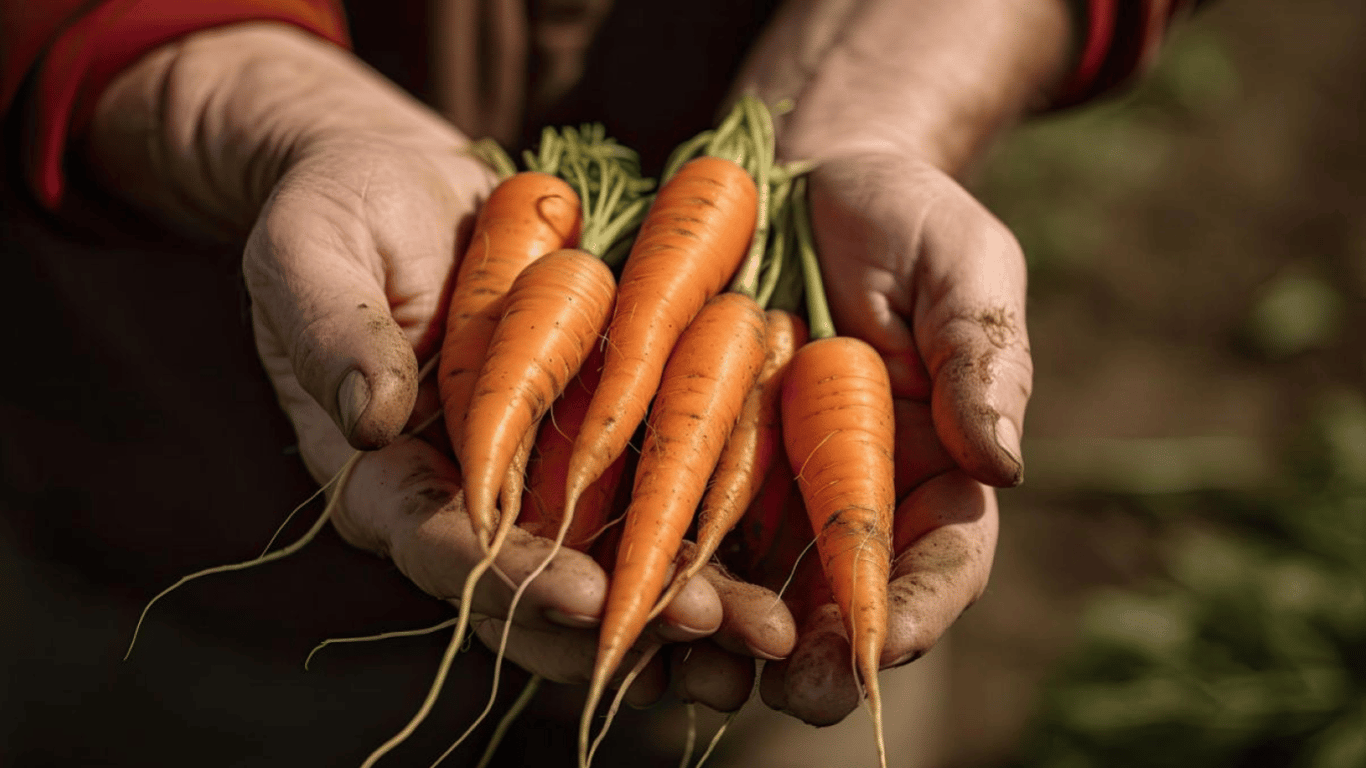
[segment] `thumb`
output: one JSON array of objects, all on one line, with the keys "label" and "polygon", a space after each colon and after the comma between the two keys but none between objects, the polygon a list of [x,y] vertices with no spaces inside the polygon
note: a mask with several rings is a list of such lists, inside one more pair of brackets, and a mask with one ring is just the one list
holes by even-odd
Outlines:
[{"label": "thumb", "polygon": [[367,234],[343,231],[330,217],[298,212],[295,205],[278,205],[261,218],[248,241],[244,261],[244,274],[257,318],[271,330],[303,389],[327,412],[354,448],[373,449],[386,445],[399,435],[416,401],[419,368],[410,341],[393,315],[383,286],[384,268]]},{"label": "thumb", "polygon": [[[1032,382],[1032,364],[1025,322],[1025,272],[1023,255],[1009,230],[971,201],[971,209],[938,226],[926,226],[925,257],[915,314],[916,339],[933,383],[931,406],[936,431],[948,452],[975,479],[998,488],[1018,485],[1024,477],[1019,443]],[[949,212],[949,205],[937,210]]]}]

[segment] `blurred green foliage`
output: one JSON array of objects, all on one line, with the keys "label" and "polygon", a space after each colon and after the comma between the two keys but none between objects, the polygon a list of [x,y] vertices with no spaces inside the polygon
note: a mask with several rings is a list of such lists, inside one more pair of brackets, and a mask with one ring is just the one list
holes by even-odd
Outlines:
[{"label": "blurred green foliage", "polygon": [[977,191],[1013,230],[1025,251],[1033,277],[1048,279],[1054,271],[1083,264],[1101,251],[1118,204],[1132,199],[1141,191],[1159,188],[1164,181],[1175,130],[1199,124],[1236,100],[1241,87],[1236,70],[1217,35],[1191,28],[1167,52],[1161,64],[1139,86],[1119,98],[1034,119],[1016,130],[986,169]]},{"label": "blurred green foliage", "polygon": [[1272,281],[1262,292],[1245,324],[1244,333],[1250,343],[1259,351],[1270,358],[1279,359],[1312,349],[1327,346],[1335,339],[1342,323],[1343,299],[1339,292],[1322,279],[1309,275],[1290,274]]},{"label": "blurred green foliage", "polygon": [[[1166,474],[1143,473],[1141,445],[1087,452],[1078,477],[1111,479],[1107,488],[1086,488],[1143,516],[1162,540],[1163,574],[1137,587],[1096,594],[1083,618],[1078,643],[1053,676],[1012,768],[1143,768],[1165,766],[1212,768],[1366,768],[1366,398],[1319,367],[1294,381],[1313,385],[1296,391],[1285,443],[1267,448],[1273,458],[1260,481],[1183,489]],[[1018,131],[982,180],[983,196],[1018,236],[1029,260],[1033,294],[1071,285],[1100,269],[1117,226],[1143,195],[1160,194],[1173,160],[1174,135],[1229,108],[1244,86],[1217,33],[1193,27],[1178,37],[1150,78],[1122,100],[1045,119]],[[1273,374],[1272,366],[1308,352],[1341,350],[1351,318],[1350,288],[1337,283],[1312,252],[1272,277],[1249,299],[1239,341]],[[1107,458],[1116,458],[1127,476],[1117,475]],[[1151,454],[1173,459],[1166,447]]]},{"label": "blurred green foliage", "polygon": [[1140,591],[1116,591],[1096,598],[1085,616],[1081,643],[1056,675],[1016,765],[1021,768],[1189,766],[1216,767],[1359,768],[1366,765],[1366,401],[1356,392],[1334,391],[1322,397],[1299,438],[1288,448],[1278,482],[1264,490],[1185,495],[1181,498],[1141,497],[1131,500],[1167,529],[1166,575]]}]

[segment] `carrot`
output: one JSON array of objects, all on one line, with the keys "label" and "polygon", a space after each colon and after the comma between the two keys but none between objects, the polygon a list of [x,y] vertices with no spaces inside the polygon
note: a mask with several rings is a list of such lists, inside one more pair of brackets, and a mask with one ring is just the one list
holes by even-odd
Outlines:
[{"label": "carrot", "polygon": [[754,231],[758,194],[749,173],[732,161],[709,156],[692,160],[661,187],[628,255],[618,287],[617,302],[607,335],[603,375],[575,444],[566,482],[566,503],[571,510],[585,490],[622,454],[635,430],[643,420],[660,381],[665,362],[681,334],[708,299],[718,293],[743,259]]},{"label": "carrot", "polygon": [[488,527],[477,532],[487,541],[495,515],[495,503],[508,466],[521,441],[538,423],[588,357],[612,310],[616,282],[608,266],[595,255],[576,249],[560,249],[535,260],[520,273],[507,293],[505,311],[490,340],[485,361],[470,399],[462,438],[455,449],[465,483],[466,502],[472,519]]},{"label": "carrot", "polygon": [[668,360],[650,416],[599,632],[598,651],[580,731],[580,766],[587,765],[588,730],[595,710],[609,679],[647,623],[711,473],[765,360],[765,315],[755,301],[741,293],[727,292],[709,300],[683,333]]},{"label": "carrot", "polygon": [[709,561],[759,493],[777,454],[780,439],[779,394],[787,366],[796,350],[806,342],[807,332],[804,322],[794,314],[781,310],[769,310],[765,315],[765,358],[760,374],[747,395],[735,427],[727,439],[698,512],[694,555],[680,568],[653,611],[660,611]]},{"label": "carrot", "polygon": [[[503,313],[505,295],[516,277],[531,262],[549,252],[575,244],[581,223],[579,195],[563,180],[550,174],[526,171],[506,178],[495,188],[477,216],[471,240],[459,266],[449,306],[438,372],[438,382],[448,434],[453,448],[462,444],[469,402],[493,332]],[[487,520],[475,521],[476,531],[486,532],[491,525]]]},{"label": "carrot", "polygon": [[[524,431],[532,430],[581,365],[609,314],[616,284],[610,270],[599,260],[641,217],[648,201],[642,196],[654,183],[640,177],[635,153],[607,137],[602,125],[544,130],[539,155],[525,154],[528,172],[510,178],[536,177],[536,172],[554,173],[552,186],[568,193],[557,199],[580,205],[576,233],[582,253],[576,257],[558,256],[553,269],[533,269],[525,282],[517,276],[546,250],[506,260],[507,272],[488,266],[467,274],[489,278],[483,282],[463,281],[484,300],[486,310],[470,326],[482,339],[482,344],[469,343],[449,370],[458,371],[458,390],[447,406],[447,427],[465,479],[468,512],[481,541],[487,544],[495,517],[494,502],[508,462]],[[520,216],[536,219],[546,198],[537,196]],[[507,293],[514,278],[524,285],[516,309]],[[484,149],[506,170],[512,164],[495,146]],[[453,299],[451,318],[462,304]],[[455,389],[456,377],[441,379]],[[449,411],[462,408],[457,421]],[[466,418],[479,422],[466,426]]]},{"label": "carrot", "polygon": [[[768,587],[772,586],[763,576],[767,564],[773,557],[774,544],[782,541],[786,511],[791,498],[796,495],[796,484],[784,452],[780,451],[762,481],[756,495],[732,530],[724,544],[720,557],[727,567],[750,582]],[[802,519],[805,527],[805,514],[803,510]]]},{"label": "carrot", "polygon": [[[461,466],[463,491],[474,531],[486,554],[470,571],[463,586],[456,629],[426,700],[407,727],[371,754],[365,765],[371,765],[411,733],[430,709],[469,621],[474,586],[492,566],[517,517],[536,424],[587,356],[610,312],[614,282],[610,269],[592,253],[566,247],[590,235],[605,248],[639,217],[633,212],[645,208],[638,195],[652,184],[622,171],[633,164],[634,153],[607,139],[600,127],[589,128],[587,142],[574,129],[544,131],[540,156],[527,155],[528,171],[506,177],[481,208],[470,247],[459,269],[449,311],[439,381],[450,440]],[[473,149],[507,174],[514,167],[496,143],[486,141]],[[460,744],[492,707],[500,674],[496,665],[488,707],[451,749]],[[583,156],[597,160],[597,179],[582,169]],[[532,575],[516,591],[507,613],[512,613]],[[553,173],[573,173],[580,190]]]},{"label": "carrot", "polygon": [[812,341],[797,350],[784,379],[781,408],[784,443],[813,529],[823,571],[844,623],[852,653],[852,663],[867,692],[881,766],[886,766],[878,672],[888,629],[887,589],[892,561],[892,530],[895,501],[895,421],[889,376],[884,361],[871,344],[836,334],[826,301],[806,209],[804,178],[794,182],[791,213],[803,273]]},{"label": "carrot", "polygon": [[892,558],[891,533],[895,502],[893,450],[895,429],[889,380],[881,357],[869,344],[850,337],[832,337],[808,343],[795,354],[783,387],[782,414],[785,442],[808,511],[827,580],[844,617],[856,667],[868,691],[876,722],[879,718],[877,675],[888,622],[886,591]]}]

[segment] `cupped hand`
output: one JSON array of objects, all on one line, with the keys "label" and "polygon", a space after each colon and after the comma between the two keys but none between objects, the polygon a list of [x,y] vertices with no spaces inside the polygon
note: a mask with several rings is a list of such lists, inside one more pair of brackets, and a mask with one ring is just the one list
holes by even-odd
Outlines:
[{"label": "cupped hand", "polygon": [[[447,600],[460,594],[465,575],[483,558],[459,501],[459,473],[441,443],[440,424],[419,437],[401,436],[438,409],[430,378],[419,382],[419,363],[434,355],[443,330],[444,300],[468,228],[495,178],[468,150],[467,137],[345,51],[291,27],[261,22],[199,32],[151,52],[120,75],[100,98],[88,141],[88,163],[109,188],[171,227],[245,242],[243,266],[258,351],[283,408],[294,425],[304,463],[320,484],[329,481],[360,449],[365,450],[343,488],[332,521],[347,541],[393,559],[401,571],[427,593]],[[513,620],[534,629],[581,630],[598,622],[606,577],[588,557],[565,550],[529,590]],[[477,591],[472,609],[486,616],[506,617],[512,590],[548,552],[550,542],[516,534]],[[721,602],[707,582],[699,582],[669,608],[659,631],[675,640],[711,633],[721,622]]]},{"label": "cupped hand", "polygon": [[[831,309],[839,333],[863,338],[879,350],[888,366],[897,410],[897,499],[893,565],[888,592],[890,625],[881,661],[883,668],[906,664],[927,652],[986,587],[999,528],[994,486],[1012,486],[1021,482],[1020,435],[1033,372],[1024,324],[1025,272],[1023,256],[1011,233],[952,178],[931,166],[901,156],[868,154],[827,160],[812,174],[810,184],[811,215]],[[849,661],[850,649],[839,610],[832,602],[814,557],[808,557],[787,595],[801,632],[791,657],[766,666],[760,692],[769,705],[813,724],[837,723],[859,704],[859,688]]]},{"label": "cupped hand", "polygon": [[[928,405],[902,398],[897,400],[897,506],[893,539],[894,558],[887,588],[889,611],[887,636],[880,663],[883,669],[902,666],[926,654],[984,590],[990,573],[998,531],[998,510],[994,490],[968,476],[945,451],[935,434]],[[783,660],[765,665],[760,690],[764,702],[815,726],[839,723],[860,704],[860,687],[850,662],[850,646],[841,612],[833,601],[817,558],[810,551],[794,562],[812,536],[809,524],[802,520],[783,528],[788,541],[777,542],[776,549],[787,554],[766,565],[769,580],[794,575],[785,595],[800,630],[794,651]],[[804,517],[799,502],[792,513]]]},{"label": "cupped hand", "polygon": [[1023,478],[1020,444],[1024,415],[1032,384],[1032,365],[1025,325],[1026,270],[1022,252],[1010,231],[950,176],[928,164],[896,154],[865,154],[827,160],[810,175],[810,209],[828,297],[838,332],[866,340],[881,353],[889,368],[894,395],[930,405],[934,431],[957,465],[978,481],[997,487],[1017,486]]},{"label": "cupped hand", "polygon": [[[719,712],[735,711],[750,698],[756,671],[755,659],[779,659],[790,653],[796,640],[796,625],[786,605],[770,590],[745,582],[711,564],[690,581],[659,618],[650,625],[613,679],[616,686],[646,652],[650,655],[625,695],[625,701],[635,706],[651,705],[671,689],[680,700],[699,703]],[[566,622],[536,624],[520,617],[509,632],[505,621],[488,618],[475,622],[475,631],[486,646],[495,651],[502,647],[508,657],[520,666],[555,682],[577,684],[590,680],[598,646],[597,622],[584,622],[581,628],[569,627]],[[565,594],[564,590],[547,590],[537,577],[524,599],[540,599],[551,594]],[[561,556],[566,562],[579,563],[586,556],[573,553]],[[606,575],[597,587],[605,591]],[[679,558],[687,558],[688,543]]]}]

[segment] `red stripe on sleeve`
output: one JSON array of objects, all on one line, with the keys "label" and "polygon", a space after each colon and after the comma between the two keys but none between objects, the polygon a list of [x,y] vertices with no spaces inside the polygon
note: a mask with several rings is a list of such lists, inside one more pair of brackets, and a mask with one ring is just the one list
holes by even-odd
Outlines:
[{"label": "red stripe on sleeve", "polygon": [[1087,0],[1086,34],[1075,66],[1059,92],[1053,107],[1071,106],[1121,89],[1154,65],[1170,24],[1200,2],[1193,0]]},{"label": "red stripe on sleeve", "polygon": [[1115,33],[1117,0],[1087,0],[1086,32],[1076,66],[1062,87],[1055,106],[1067,106],[1084,100],[1089,93],[1109,55]]},{"label": "red stripe on sleeve", "polygon": [[51,209],[60,203],[65,184],[62,162],[69,138],[80,134],[86,128],[100,94],[116,75],[146,52],[186,34],[219,25],[245,21],[277,21],[292,24],[345,47],[349,43],[340,6],[327,0],[106,0],[64,29],[53,41],[38,64],[32,95],[32,143],[28,148],[28,182],[40,201]]}]

